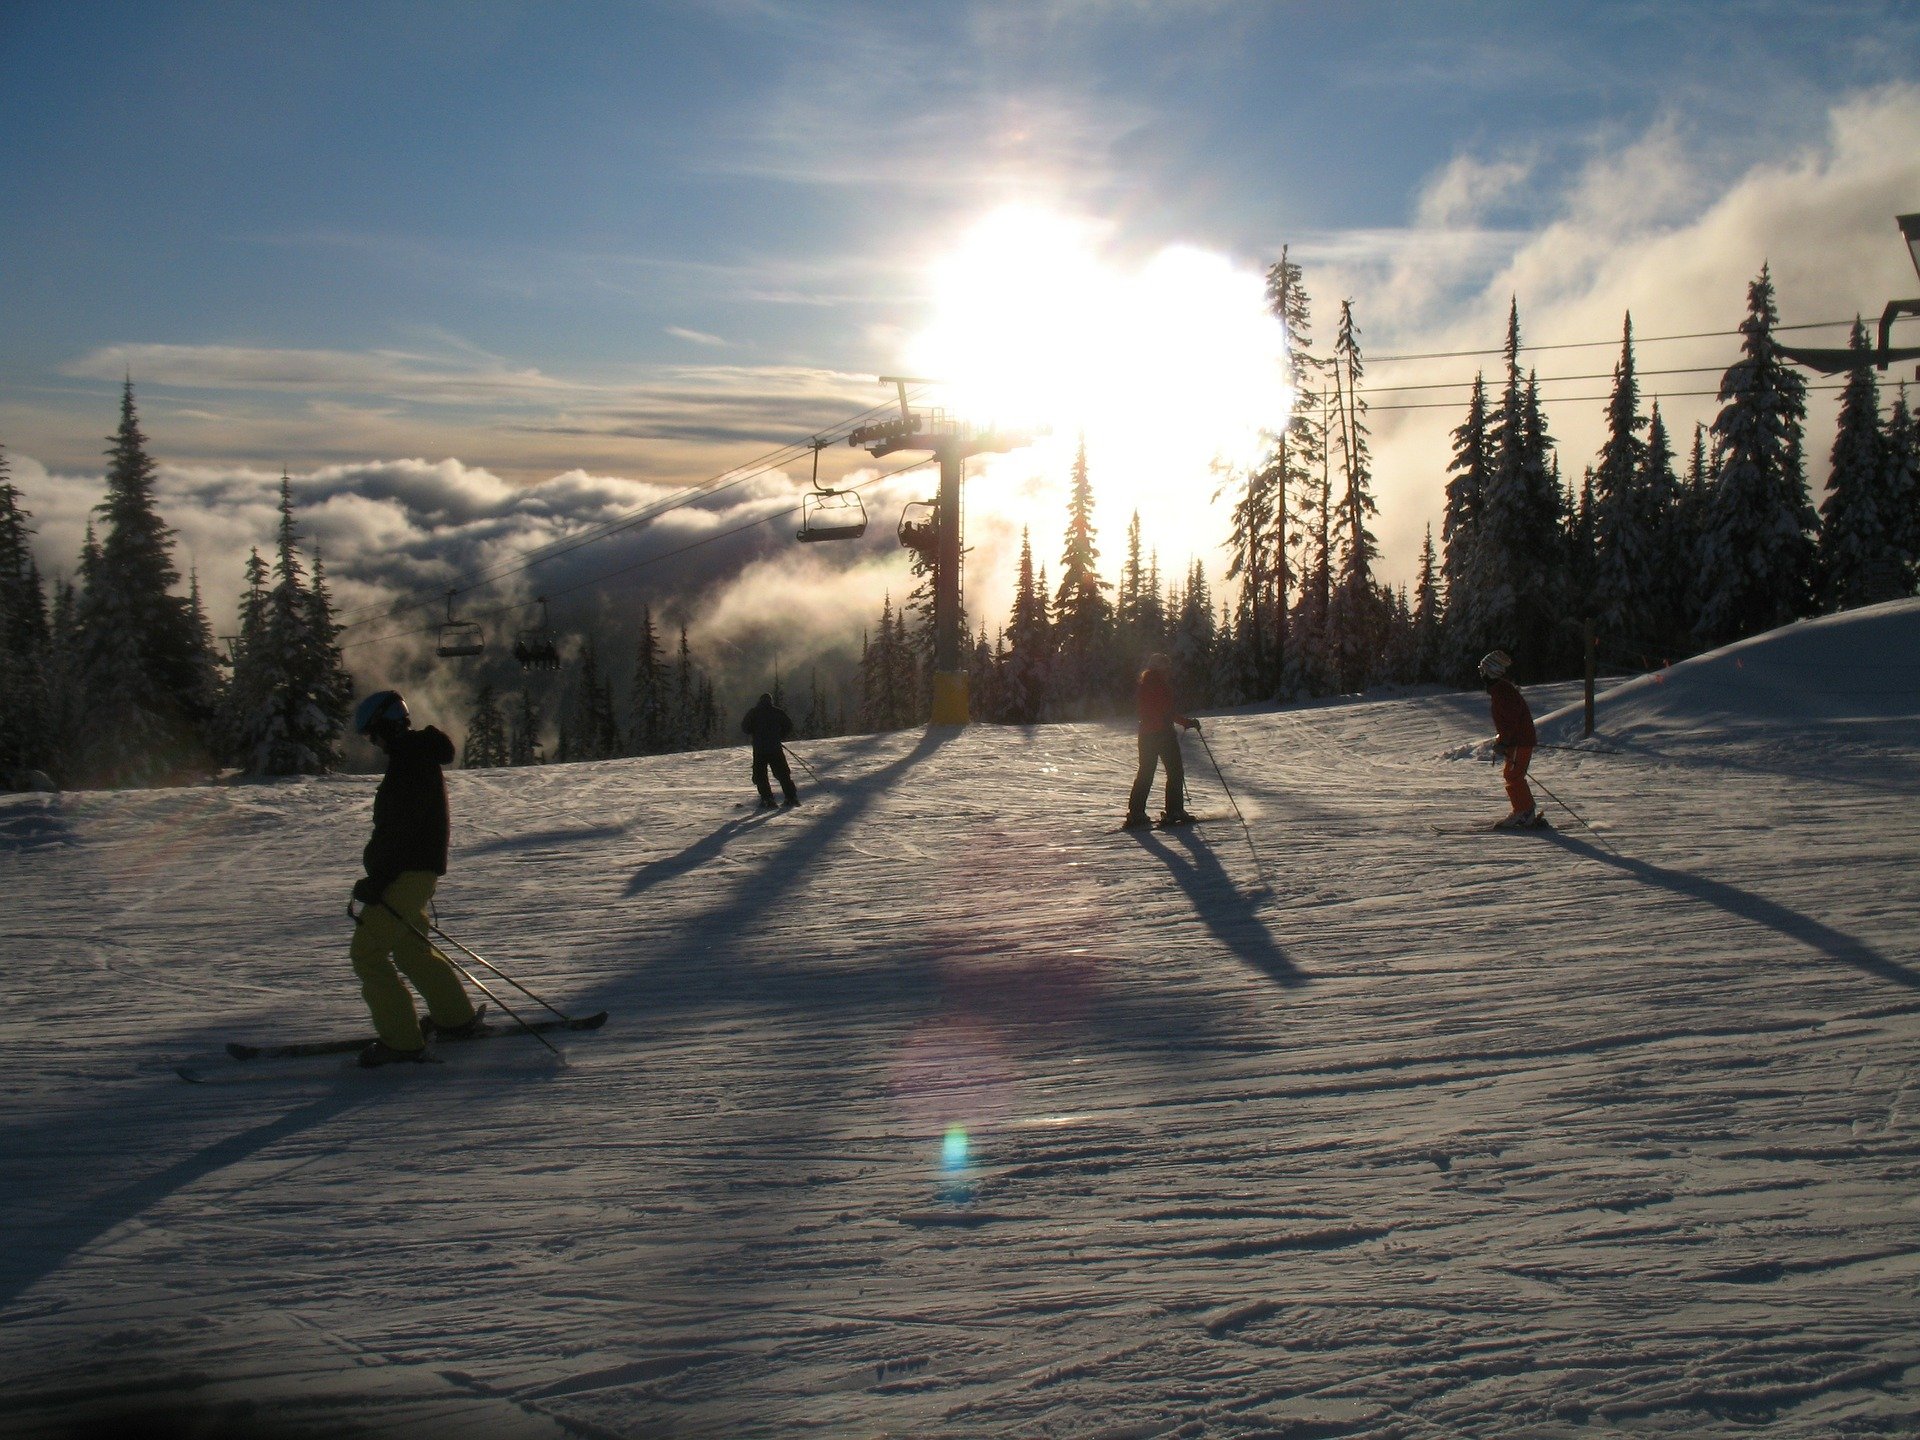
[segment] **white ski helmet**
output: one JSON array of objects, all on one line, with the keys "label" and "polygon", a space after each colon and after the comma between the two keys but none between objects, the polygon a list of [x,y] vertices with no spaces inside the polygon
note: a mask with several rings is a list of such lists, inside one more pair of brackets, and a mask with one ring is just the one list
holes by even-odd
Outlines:
[{"label": "white ski helmet", "polygon": [[1164,674],[1169,673],[1172,668],[1171,657],[1165,652],[1154,652],[1147,657],[1146,669]]},{"label": "white ski helmet", "polygon": [[1512,667],[1512,659],[1505,651],[1497,649],[1488,653],[1479,663],[1478,672],[1483,679],[1491,681],[1503,678]]},{"label": "white ski helmet", "polygon": [[383,722],[399,721],[404,726],[410,723],[410,713],[402,694],[393,690],[382,690],[365,697],[356,708],[353,718],[353,726],[355,733],[365,736],[377,725]]}]

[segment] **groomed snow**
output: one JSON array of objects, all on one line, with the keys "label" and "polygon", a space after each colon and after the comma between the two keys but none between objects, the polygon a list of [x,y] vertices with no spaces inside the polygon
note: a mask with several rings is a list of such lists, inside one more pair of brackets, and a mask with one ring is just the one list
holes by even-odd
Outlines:
[{"label": "groomed snow", "polygon": [[[4,988],[0,1403],[6,1435],[68,1434],[110,1415],[189,1415],[202,1434],[473,1436],[1908,1436],[1920,1430],[1920,601],[1795,626],[1609,692],[1584,743],[1576,707],[1545,724],[1537,775],[1599,830],[1556,810],[1551,835],[1436,833],[1504,812],[1497,773],[1468,750],[1488,729],[1484,696],[1450,694],[1218,717],[1205,732],[1252,827],[1252,846],[1190,736],[1198,830],[1112,834],[1133,762],[1126,727],[1075,725],[862,737],[795,747],[825,779],[793,814],[752,812],[744,751],[451,776],[457,848],[439,910],[444,926],[557,1004],[614,1012],[599,1034],[564,1038],[565,1067],[525,1036],[448,1049],[444,1067],[357,1072],[340,1059],[235,1064],[219,1043],[364,1031],[342,911],[368,825],[372,779],[0,799]],[[1578,696],[1556,686],[1532,694],[1542,716]]]}]

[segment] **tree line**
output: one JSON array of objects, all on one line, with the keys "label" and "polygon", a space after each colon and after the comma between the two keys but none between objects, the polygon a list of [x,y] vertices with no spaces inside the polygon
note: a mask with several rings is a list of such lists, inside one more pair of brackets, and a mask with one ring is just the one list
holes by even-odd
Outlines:
[{"label": "tree line", "polygon": [[[1748,288],[1740,356],[1722,376],[1716,419],[1695,429],[1683,461],[1657,402],[1644,408],[1627,316],[1599,453],[1576,481],[1564,473],[1533,370],[1523,370],[1518,304],[1510,305],[1501,373],[1475,379],[1440,482],[1440,543],[1429,528],[1411,588],[1380,582],[1361,332],[1350,301],[1341,303],[1331,354],[1316,356],[1303,274],[1285,252],[1268,273],[1268,304],[1287,326],[1294,408],[1258,465],[1216,476],[1228,511],[1226,594],[1216,597],[1200,560],[1169,576],[1134,514],[1116,584],[1102,574],[1085,444],[1073,463],[1057,585],[1024,532],[1012,609],[992,638],[982,623],[967,659],[975,718],[1009,724],[1123,712],[1143,656],[1166,650],[1185,701],[1195,707],[1354,693],[1382,683],[1467,683],[1480,653],[1504,647],[1529,681],[1577,674],[1591,625],[1605,662],[1644,669],[1809,615],[1909,595],[1920,585],[1920,426],[1901,384],[1885,414],[1865,325],[1855,321],[1824,500],[1814,508],[1807,478],[1806,382],[1778,348],[1773,283],[1765,267]],[[166,784],[227,767],[258,775],[320,774],[336,767],[353,694],[320,551],[304,554],[284,474],[272,561],[252,551],[228,653],[217,647],[193,573],[184,596],[129,378],[107,454],[105,485],[72,576],[47,583],[30,552],[31,516],[0,452],[0,777],[42,776],[64,786]],[[465,764],[484,767],[660,753],[731,741],[711,674],[694,659],[683,624],[672,657],[647,607],[623,700],[591,637],[577,646],[560,685],[550,752],[544,702],[531,683],[509,697],[482,678],[469,713]],[[811,737],[922,724],[931,710],[932,592],[929,557],[912,552],[913,587],[863,638],[851,709],[813,672],[796,733]]]},{"label": "tree line", "polygon": [[[1230,502],[1225,579],[1238,584],[1215,605],[1202,564],[1165,579],[1133,516],[1118,589],[1100,575],[1085,444],[1074,461],[1058,587],[1051,589],[1024,533],[1012,611],[991,642],[982,626],[968,663],[975,718],[1015,724],[1122,712],[1145,654],[1167,651],[1186,703],[1206,707],[1359,692],[1375,684],[1470,683],[1479,657],[1495,647],[1513,652],[1519,675],[1533,682],[1579,674],[1591,625],[1599,658],[1614,668],[1648,669],[1809,615],[1911,595],[1920,584],[1920,425],[1901,386],[1884,416],[1866,328],[1856,320],[1850,344],[1859,358],[1842,392],[1827,493],[1816,511],[1806,475],[1806,382],[1778,348],[1773,283],[1765,267],[1748,288],[1740,356],[1723,374],[1713,423],[1696,427],[1683,462],[1657,403],[1643,408],[1628,315],[1599,453],[1576,484],[1564,474],[1533,371],[1523,371],[1518,303],[1510,305],[1501,376],[1476,377],[1444,471],[1440,545],[1429,527],[1411,590],[1379,581],[1364,361],[1351,301],[1342,303],[1331,355],[1315,357],[1302,272],[1284,253],[1268,274],[1268,303],[1288,328],[1294,408],[1259,464],[1227,477],[1216,498]],[[930,711],[931,599],[924,586],[896,616],[890,602],[860,664],[861,729],[921,723]]]}]

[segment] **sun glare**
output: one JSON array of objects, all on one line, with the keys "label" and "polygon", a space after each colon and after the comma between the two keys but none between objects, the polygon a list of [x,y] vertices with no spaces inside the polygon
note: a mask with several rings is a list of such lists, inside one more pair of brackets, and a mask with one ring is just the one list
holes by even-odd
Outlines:
[{"label": "sun glare", "polygon": [[[1092,223],[1028,208],[1007,208],[980,221],[933,269],[934,318],[908,355],[914,372],[943,381],[939,399],[966,420],[1050,429],[1041,451],[1063,474],[1080,436],[1085,435],[1106,553],[1116,553],[1120,528],[1135,508],[1167,560],[1218,548],[1208,501],[1221,482],[1216,467],[1252,464],[1264,448],[1263,434],[1283,428],[1289,415],[1285,329],[1267,308],[1262,274],[1236,267],[1224,256],[1190,247],[1167,248],[1143,264],[1127,268],[1106,258],[1102,232]],[[1034,515],[1031,522],[1044,530],[1060,518]]]}]

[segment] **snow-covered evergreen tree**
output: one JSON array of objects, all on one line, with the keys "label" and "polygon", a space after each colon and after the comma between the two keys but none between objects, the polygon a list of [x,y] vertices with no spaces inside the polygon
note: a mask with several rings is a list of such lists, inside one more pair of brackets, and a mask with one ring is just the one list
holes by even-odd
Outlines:
[{"label": "snow-covered evergreen tree", "polygon": [[1411,678],[1415,683],[1431,683],[1440,680],[1445,672],[1443,617],[1444,613],[1432,527],[1428,524],[1425,533],[1411,615],[1413,671]]},{"label": "snow-covered evergreen tree", "polygon": [[123,390],[120,427],[110,443],[106,498],[98,508],[106,529],[84,577],[79,614],[86,697],[81,749],[83,772],[94,783],[110,785],[150,783],[206,765],[211,716],[198,709],[201,663],[185,599],[171,592],[180,577],[172,561],[173,534],[154,506],[157,470],[139,428],[130,379]]},{"label": "snow-covered evergreen tree", "polygon": [[1311,306],[1300,268],[1290,260],[1287,246],[1283,248],[1281,260],[1267,271],[1267,298],[1270,311],[1283,322],[1288,346],[1288,383],[1293,393],[1287,423],[1275,437],[1270,453],[1273,528],[1270,596],[1265,608],[1272,621],[1272,644],[1260,647],[1268,655],[1262,699],[1285,686],[1290,667],[1292,599],[1308,540],[1306,519],[1316,477],[1322,468],[1329,438],[1319,418],[1324,366],[1311,354]]},{"label": "snow-covered evergreen tree", "polygon": [[32,769],[50,772],[57,768],[49,682],[52,636],[41,578],[29,549],[30,515],[20,504],[21,492],[12,484],[8,460],[0,451],[0,786],[10,771]]},{"label": "snow-covered evergreen tree", "polygon": [[1053,610],[1057,650],[1052,689],[1064,715],[1080,716],[1106,709],[1115,699],[1114,608],[1106,592],[1112,587],[1099,573],[1093,516],[1093,494],[1088,472],[1085,442],[1082,436],[1073,465],[1067,529],[1062,558],[1062,573]]},{"label": "snow-covered evergreen tree", "polygon": [[1343,301],[1334,352],[1334,392],[1338,416],[1337,445],[1344,485],[1335,525],[1338,564],[1332,609],[1328,618],[1330,650],[1340,687],[1347,692],[1361,691],[1372,680],[1384,650],[1387,608],[1372,579],[1378,544],[1368,524],[1379,513],[1372,493],[1370,451],[1366,418],[1368,404],[1360,393],[1364,370],[1351,303]]},{"label": "snow-covered evergreen tree", "polygon": [[1904,380],[1899,386],[1882,441],[1887,473],[1885,492],[1894,508],[1897,543],[1907,562],[1907,586],[1910,594],[1920,583],[1920,419],[1909,410]]},{"label": "snow-covered evergreen tree", "polygon": [[1682,649],[1691,628],[1687,602],[1691,578],[1691,547],[1687,527],[1682,489],[1673,465],[1675,452],[1657,400],[1652,407],[1640,486],[1652,524],[1654,558],[1649,588],[1652,597],[1649,639],[1663,660],[1673,659]]},{"label": "snow-covered evergreen tree", "polygon": [[1008,656],[1004,674],[1006,710],[1011,723],[1027,724],[1041,719],[1051,683],[1054,653],[1043,578],[1036,581],[1029,537],[1023,528],[1017,583],[1010,619],[1006,629]]},{"label": "snow-covered evergreen tree", "polygon": [[555,755],[556,761],[594,761],[614,758],[624,753],[625,743],[618,721],[610,681],[603,673],[591,635],[582,642],[562,704],[559,741]]},{"label": "snow-covered evergreen tree", "polygon": [[1444,590],[1444,621],[1450,670],[1456,677],[1470,674],[1473,663],[1492,646],[1475,589],[1485,572],[1476,551],[1481,542],[1480,521],[1489,474],[1488,423],[1484,378],[1476,373],[1466,418],[1452,434],[1453,454],[1448,469],[1442,525],[1442,571]]},{"label": "snow-covered evergreen tree", "polygon": [[1702,601],[1698,625],[1702,640],[1713,646],[1771,629],[1809,612],[1814,561],[1813,533],[1817,520],[1809,500],[1803,465],[1805,382],[1780,352],[1772,334],[1778,320],[1769,268],[1764,267],[1749,289],[1742,358],[1727,370],[1718,390],[1723,407],[1713,423],[1717,478],[1709,501],[1698,558]]},{"label": "snow-covered evergreen tree", "polygon": [[1216,620],[1211,593],[1203,563],[1196,558],[1190,566],[1169,636],[1168,652],[1173,662],[1173,680],[1177,696],[1191,709],[1213,702],[1216,684],[1215,669],[1221,626]]},{"label": "snow-covered evergreen tree", "polygon": [[337,762],[352,687],[340,664],[336,627],[323,594],[318,603],[300,560],[289,478],[283,474],[272,586],[261,596],[257,551],[248,570],[249,591],[243,606],[241,643],[235,658],[234,690],[238,723],[237,758],[247,774],[269,776],[328,773]]},{"label": "snow-covered evergreen tree", "polygon": [[462,754],[462,768],[494,768],[511,764],[511,751],[506,722],[499,709],[493,683],[484,677],[480,682],[467,723],[467,732]]},{"label": "snow-covered evergreen tree", "polygon": [[1903,546],[1904,517],[1899,497],[1891,490],[1894,475],[1887,462],[1888,445],[1882,431],[1872,349],[1864,325],[1856,317],[1849,346],[1857,360],[1842,391],[1827,494],[1820,508],[1822,520],[1817,555],[1820,600],[1827,610],[1847,609],[1901,597],[1908,593],[1908,559]]},{"label": "snow-covered evergreen tree", "polygon": [[670,723],[671,701],[669,678],[657,630],[651,614],[651,606],[643,606],[628,708],[628,753],[642,755],[662,753],[666,748]]},{"label": "snow-covered evergreen tree", "polygon": [[1640,433],[1649,423],[1639,412],[1632,340],[1631,315],[1624,322],[1621,354],[1615,368],[1607,415],[1607,431],[1591,481],[1592,578],[1588,609],[1599,630],[1616,649],[1641,650],[1650,645],[1658,624],[1659,539],[1663,518],[1646,492],[1648,446]]},{"label": "snow-covered evergreen tree", "polygon": [[1488,643],[1512,651],[1523,673],[1537,675],[1550,671],[1567,647],[1561,632],[1565,601],[1562,503],[1536,378],[1530,374],[1523,380],[1518,360],[1521,344],[1516,302],[1511,308],[1505,353],[1507,374],[1501,401],[1487,428],[1489,471],[1481,502],[1477,541],[1473,546],[1474,572],[1470,578],[1478,628]]},{"label": "snow-covered evergreen tree", "polygon": [[531,689],[523,689],[513,713],[508,740],[508,764],[515,766],[535,765],[543,762],[541,734],[543,719],[538,700]]}]

